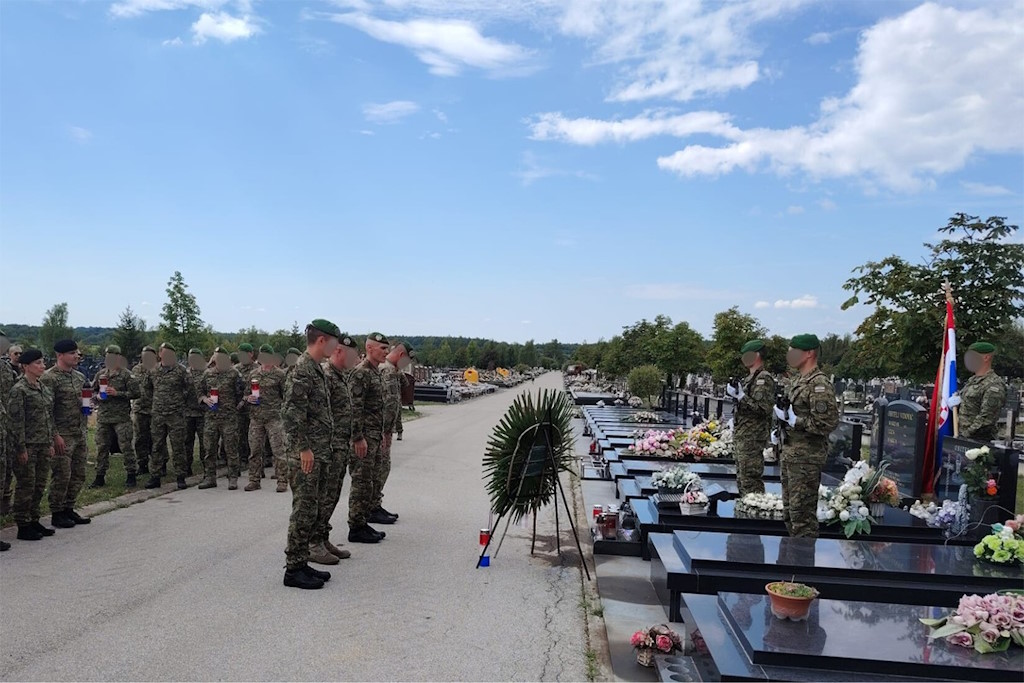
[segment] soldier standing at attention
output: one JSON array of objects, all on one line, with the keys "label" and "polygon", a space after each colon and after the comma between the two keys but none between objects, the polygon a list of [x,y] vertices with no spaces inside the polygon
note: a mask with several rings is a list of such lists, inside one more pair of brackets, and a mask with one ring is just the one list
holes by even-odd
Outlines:
[{"label": "soldier standing at attention", "polygon": [[136,380],[140,393],[140,397],[132,401],[134,429],[134,449],[138,462],[138,474],[144,474],[149,473],[149,463],[152,456],[152,434],[151,430],[152,398],[146,391],[146,385],[148,381],[148,373],[156,367],[158,362],[157,351],[152,347],[147,345],[142,348],[140,362],[133,367],[131,371]]},{"label": "soldier standing at attention", "polygon": [[[187,463],[186,476],[194,474],[192,464],[195,458],[195,447],[198,440],[199,454],[199,465],[202,469],[205,458],[204,421],[208,409],[201,401],[197,401],[194,405],[187,407],[185,413],[185,447]],[[206,359],[201,349],[197,348],[189,349],[187,372],[194,386],[198,387],[202,381],[202,377],[207,365]]]},{"label": "soldier standing at attention", "polygon": [[87,450],[86,438],[88,416],[82,405],[82,393],[87,381],[84,375],[76,369],[80,359],[77,343],[69,338],[55,342],[56,364],[41,375],[40,382],[49,389],[53,396],[53,418],[55,430],[54,441],[55,453],[51,460],[51,476],[49,498],[52,525],[59,528],[70,528],[78,524],[89,524],[91,520],[80,516],[74,509],[77,498],[85,483]]},{"label": "soldier standing at attention", "polygon": [[324,364],[330,398],[334,428],[332,443],[333,457],[327,477],[326,489],[323,493],[317,522],[310,541],[310,561],[320,564],[337,564],[338,560],[350,557],[350,551],[337,548],[330,540],[331,520],[340,499],[345,474],[352,456],[352,399],[348,384],[351,372],[359,362],[358,345],[351,336],[343,334],[339,345]]},{"label": "soldier standing at attention", "polygon": [[373,333],[367,337],[365,344],[365,357],[353,371],[349,384],[353,402],[353,416],[352,439],[355,458],[349,462],[352,481],[349,499],[349,542],[377,543],[387,535],[371,527],[368,522],[391,524],[395,522],[395,517],[385,517],[375,512],[381,457],[381,448],[384,442],[385,428],[385,402],[387,393],[379,367],[385,359],[389,349],[389,340],[381,333]]},{"label": "soldier standing at attention", "polygon": [[[288,485],[288,468],[281,412],[284,398],[285,380],[284,370],[277,366],[277,358],[273,347],[268,344],[260,345],[258,360],[261,366],[251,374],[250,381],[245,387],[245,400],[249,406],[249,438],[250,455],[248,463],[249,481],[244,490],[251,491],[260,489],[266,455],[264,451],[269,440],[277,483],[277,492],[286,492]],[[253,382],[259,387],[259,398],[253,397]]]},{"label": "soldier standing at attention", "polygon": [[404,371],[411,363],[414,352],[401,342],[393,346],[380,368],[383,382],[386,390],[384,437],[381,448],[381,456],[376,481],[374,505],[370,522],[387,524],[394,523],[399,516],[383,508],[383,490],[391,470],[391,450],[395,433],[401,435],[403,430],[402,423],[401,395],[403,384],[407,382]]},{"label": "soldier standing at attention", "polygon": [[731,383],[726,386],[726,393],[736,401],[734,427],[734,436],[738,491],[741,498],[748,493],[764,493],[765,489],[763,480],[764,462],[763,450],[768,442],[772,413],[775,397],[775,382],[770,373],[764,369],[762,353],[765,346],[763,340],[750,340],[741,349],[741,361],[749,371],[749,376],[735,385]]},{"label": "soldier standing at attention", "polygon": [[826,459],[829,434],[835,429],[839,419],[838,409],[833,385],[817,366],[817,354],[821,343],[814,334],[803,334],[792,337],[786,363],[800,371],[790,390],[790,408],[785,413],[777,405],[774,409],[775,416],[788,424],[787,439],[783,446],[781,457],[781,473],[785,522],[790,536],[817,538],[818,524],[816,510],[822,468]]},{"label": "soldier standing at attention", "polygon": [[304,589],[320,589],[330,578],[330,573],[311,568],[308,564],[311,537],[314,532],[333,454],[333,418],[326,375],[320,364],[333,353],[342,335],[337,326],[325,319],[314,319],[306,328],[307,349],[287,378],[283,405],[281,410],[290,462],[290,481],[293,497],[287,537],[284,585]]},{"label": "soldier standing at attention", "polygon": [[168,459],[168,441],[172,452],[178,490],[187,488],[186,478],[187,462],[185,450],[185,409],[197,401],[195,386],[186,370],[177,362],[176,350],[170,343],[165,342],[159,346],[160,365],[147,373],[142,391],[150,397],[152,402],[152,413],[151,426],[153,449],[150,465],[150,478],[145,487],[149,489],[160,487],[160,472],[166,468]]},{"label": "soldier standing at attention", "polygon": [[950,407],[959,405],[959,436],[977,441],[990,442],[996,439],[998,420],[1007,399],[1007,386],[1003,379],[991,370],[996,347],[988,342],[981,341],[971,344],[964,356],[964,364],[967,370],[973,373],[964,386],[949,402]]},{"label": "soldier standing at attention", "polygon": [[[11,497],[11,486],[13,475],[13,460],[14,454],[13,440],[7,425],[0,425],[0,438],[4,443],[3,454],[3,461],[0,465],[0,485],[2,489],[0,493],[0,514],[6,514],[10,511]],[[14,385],[18,381],[19,376],[13,365],[16,361],[12,360],[12,347],[6,332],[0,330],[0,403],[2,403],[6,413],[12,390]]]},{"label": "soldier standing at attention", "polygon": [[[131,416],[131,399],[139,397],[139,388],[136,379],[125,367],[126,362],[118,345],[108,345],[105,350],[105,367],[98,372],[93,382],[94,397],[98,402],[98,412],[96,429],[97,459],[96,476],[89,488],[100,488],[105,486],[105,475],[108,469],[111,446],[116,441],[122,454],[126,476],[126,488],[134,488],[137,484],[137,463],[133,445],[133,430]],[[102,389],[105,385],[105,398]]]},{"label": "soldier standing at attention", "polygon": [[40,505],[47,482],[50,460],[54,455],[53,394],[40,380],[46,368],[40,350],[28,349],[22,353],[19,362],[22,366],[24,375],[13,387],[8,405],[12,439],[14,448],[14,467],[16,482],[13,505],[13,516],[18,528],[17,539],[34,541],[54,534],[53,530],[40,524]]},{"label": "soldier standing at attention", "polygon": [[198,488],[207,489],[216,487],[216,455],[222,445],[226,451],[228,472],[228,490],[236,490],[240,467],[238,449],[239,411],[244,402],[245,388],[241,374],[231,365],[229,352],[222,347],[217,347],[214,352],[215,367],[205,371],[199,389],[202,403],[209,409],[209,415],[205,418],[204,433],[206,456],[203,466],[205,478]]},{"label": "soldier standing at attention", "polygon": [[[249,414],[249,404],[244,402],[238,412],[238,445],[237,450],[241,462],[248,463],[250,454],[248,434],[250,421]],[[241,343],[238,348],[238,354],[239,360],[235,368],[241,376],[245,385],[249,385],[251,375],[258,367],[255,361],[256,354],[251,343]]]}]

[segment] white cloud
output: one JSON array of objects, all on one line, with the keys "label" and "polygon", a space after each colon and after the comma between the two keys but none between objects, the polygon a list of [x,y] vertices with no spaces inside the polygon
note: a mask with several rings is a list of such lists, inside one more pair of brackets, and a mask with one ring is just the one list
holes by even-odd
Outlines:
[{"label": "white cloud", "polygon": [[363,106],[363,113],[367,121],[377,124],[390,124],[399,122],[400,120],[417,112],[420,108],[416,102],[400,100],[384,103],[370,103]]},{"label": "white cloud", "polygon": [[358,132],[362,135],[369,136],[373,136],[376,134],[373,130],[363,129]]},{"label": "white cloud", "polygon": [[456,76],[468,67],[481,69],[495,75],[514,75],[528,73],[532,52],[519,45],[484,36],[473,22],[456,19],[412,19],[404,21],[383,20],[360,11],[325,15],[329,20],[361,30],[377,40],[406,47],[428,66],[431,73],[442,76]]},{"label": "white cloud", "polygon": [[701,111],[678,115],[672,115],[666,112],[652,111],[629,119],[608,121],[589,118],[568,119],[558,112],[540,113],[528,121],[531,139],[546,141],[559,141],[582,145],[591,145],[609,142],[632,142],[660,135],[683,137],[698,134],[713,134],[720,137],[733,138],[740,136],[741,131],[732,125],[728,115],[716,112]]},{"label": "white cloud", "polygon": [[227,0],[121,0],[112,4],[109,12],[114,16],[121,18],[130,18],[140,16],[148,12],[152,12],[198,8],[209,10],[215,10],[227,4]]},{"label": "white cloud", "polygon": [[434,109],[433,112],[436,118],[442,123],[447,123],[448,119],[447,115],[442,111],[438,109]]},{"label": "white cloud", "polygon": [[1011,195],[1014,193],[1007,188],[1000,185],[993,185],[976,182],[965,181],[961,181],[960,185],[970,194],[982,196],[1000,196]]},{"label": "white cloud", "polygon": [[734,298],[734,293],[726,290],[716,290],[684,283],[648,283],[628,286],[625,291],[626,295],[631,298],[651,300],[688,300],[727,299]]},{"label": "white cloud", "polygon": [[172,39],[166,39],[162,41],[162,45],[166,47],[175,47],[182,46],[184,43],[180,37],[176,37]]},{"label": "white cloud", "polygon": [[828,32],[816,32],[808,37],[805,42],[812,45],[821,45],[830,43],[835,34]]},{"label": "white cloud", "polygon": [[68,126],[68,133],[72,139],[80,144],[85,144],[91,141],[93,137],[93,132],[83,127],[71,125],[73,126]]},{"label": "white cloud", "polygon": [[823,198],[817,202],[818,206],[822,209],[826,211],[831,211],[837,209],[837,204],[832,200],[828,198]]},{"label": "white cloud", "polygon": [[237,17],[224,12],[208,13],[204,12],[196,22],[192,24],[193,42],[197,44],[203,44],[209,39],[215,39],[225,43],[229,43],[242,39],[247,39],[262,32],[260,27],[255,23],[255,19],[248,15]]},{"label": "white cloud", "polygon": [[[774,308],[779,309],[809,309],[818,307],[818,300],[816,296],[806,294],[798,298],[790,300],[776,300],[774,303]],[[768,302],[758,302],[766,304]]]},{"label": "white cloud", "polygon": [[533,152],[525,152],[522,156],[521,168],[512,175],[518,177],[524,186],[529,186],[539,180],[554,177],[574,177],[589,180],[598,180],[597,176],[584,171],[573,171],[549,166],[538,159]]},{"label": "white cloud", "polygon": [[803,214],[805,210],[803,206],[797,205],[791,205],[787,207],[787,213],[791,215],[796,215]]},{"label": "white cloud", "polygon": [[764,300],[755,302],[754,307],[757,309],[763,309],[768,308],[771,306],[770,302]]}]

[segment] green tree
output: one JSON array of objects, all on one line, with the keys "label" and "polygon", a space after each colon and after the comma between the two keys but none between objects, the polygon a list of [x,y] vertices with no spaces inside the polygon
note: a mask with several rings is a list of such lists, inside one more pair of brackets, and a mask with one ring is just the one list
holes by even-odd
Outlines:
[{"label": "green tree", "polygon": [[745,376],[749,373],[740,360],[740,349],[748,340],[765,337],[766,331],[757,319],[748,314],[740,313],[738,307],[733,307],[725,311],[717,313],[714,317],[712,342],[707,351],[707,365],[711,371],[713,380],[722,384],[732,378]]},{"label": "green tree", "polygon": [[1015,320],[997,342],[997,351],[993,363],[994,370],[1003,377],[1014,379],[1024,378],[1024,337],[1024,320]]},{"label": "green tree", "polygon": [[288,347],[293,347],[300,350],[304,350],[306,345],[304,330],[300,329],[297,321],[293,321],[293,324],[289,332]]},{"label": "green tree", "polygon": [[518,361],[531,367],[536,367],[538,364],[538,355],[534,340],[530,339],[524,344],[519,355]]},{"label": "green tree", "polygon": [[250,327],[239,330],[236,341],[236,345],[246,342],[256,347],[264,343],[268,337],[268,333],[251,325]]},{"label": "green tree", "polygon": [[112,342],[120,347],[122,354],[131,361],[140,357],[142,348],[147,343],[146,323],[129,306],[121,312],[117,326],[112,335]]},{"label": "green tree", "polygon": [[627,385],[630,393],[645,399],[648,405],[652,405],[654,397],[660,395],[662,387],[662,372],[656,365],[643,365],[634,368],[630,371],[627,380]]},{"label": "green tree", "polygon": [[855,269],[856,276],[847,280],[843,287],[854,294],[842,305],[846,309],[860,302],[874,309],[857,329],[856,362],[875,376],[897,375],[919,382],[934,380],[942,345],[942,329],[945,313],[943,283],[951,283],[958,341],[964,347],[980,339],[998,339],[1008,331],[1014,320],[1024,316],[1024,245],[1011,241],[1019,226],[1007,224],[1001,216],[984,220],[959,212],[939,232],[945,237],[935,244],[924,243],[929,253],[923,264],[913,264],[895,255],[865,264]]},{"label": "green tree", "polygon": [[779,335],[772,335],[764,339],[765,347],[762,351],[762,357],[764,361],[765,368],[771,373],[777,377],[787,371],[787,366],[786,357],[789,346],[789,340]]},{"label": "green tree", "polygon": [[465,348],[466,358],[466,362],[469,366],[478,367],[480,366],[480,352],[476,341],[470,341],[468,345]]},{"label": "green tree", "polygon": [[189,290],[180,272],[176,270],[169,280],[166,292],[169,300],[162,307],[160,330],[163,339],[173,344],[180,354],[186,353],[190,347],[199,345],[207,335],[206,328],[201,317],[201,312],[195,297]]},{"label": "green tree", "polygon": [[467,350],[465,346],[460,346],[453,354],[451,366],[457,368],[464,368],[469,367],[469,364]]},{"label": "green tree", "polygon": [[818,357],[819,361],[819,365],[825,374],[835,374],[841,365],[845,356],[849,351],[852,344],[852,336],[847,334],[841,337],[834,333],[830,333],[820,340],[820,347]]},{"label": "green tree", "polygon": [[54,354],[53,347],[56,341],[73,337],[73,330],[68,324],[68,306],[65,301],[54,305],[46,311],[39,332],[39,338],[40,350],[47,356]]},{"label": "green tree", "polygon": [[549,357],[552,361],[551,368],[560,368],[565,360],[565,355],[563,351],[562,345],[557,339],[553,339],[544,345],[541,352],[543,356]]},{"label": "green tree", "polygon": [[451,367],[454,362],[454,353],[450,343],[446,338],[441,344],[435,354],[433,365],[440,367]]},{"label": "green tree", "polygon": [[685,322],[680,322],[670,329],[661,330],[656,338],[655,343],[657,366],[671,378],[673,376],[685,378],[686,374],[700,370],[704,363],[705,349],[705,343],[702,335]]}]

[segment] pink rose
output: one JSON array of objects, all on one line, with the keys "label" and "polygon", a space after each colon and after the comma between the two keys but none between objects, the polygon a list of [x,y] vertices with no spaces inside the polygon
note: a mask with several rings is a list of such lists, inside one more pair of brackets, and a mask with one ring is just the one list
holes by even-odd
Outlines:
[{"label": "pink rose", "polygon": [[646,638],[645,634],[640,631],[636,631],[631,637],[630,643],[634,647],[640,647],[644,642]]},{"label": "pink rose", "polygon": [[954,618],[956,622],[963,625],[968,628],[972,627],[979,623],[980,619],[978,619],[973,611],[968,611]]},{"label": "pink rose", "polygon": [[1007,630],[1013,625],[1013,621],[1009,613],[1004,612],[1000,612],[991,616],[991,624],[1001,630]]},{"label": "pink rose", "polygon": [[1011,617],[1014,623],[1024,625],[1024,606],[1017,606],[1012,609],[1011,613]]},{"label": "pink rose", "polygon": [[656,647],[663,652],[670,652],[673,644],[671,639],[665,635],[659,635],[656,639]]},{"label": "pink rose", "polygon": [[1015,532],[1019,531],[1020,527],[1021,527],[1020,523],[1016,520],[1009,520],[1004,524]]},{"label": "pink rose", "polygon": [[973,638],[968,632],[960,632],[947,637],[946,640],[950,644],[968,648],[973,648]]},{"label": "pink rose", "polygon": [[980,635],[988,644],[994,644],[1000,639],[1000,633],[998,629],[986,624],[982,629]]}]

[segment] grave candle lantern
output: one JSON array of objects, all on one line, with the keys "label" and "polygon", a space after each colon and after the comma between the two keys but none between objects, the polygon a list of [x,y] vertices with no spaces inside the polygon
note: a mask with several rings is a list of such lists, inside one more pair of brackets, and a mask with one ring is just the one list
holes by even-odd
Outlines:
[{"label": "grave candle lantern", "polygon": [[219,389],[211,389],[210,392],[211,405],[209,406],[211,411],[215,411],[218,410],[219,402]]},{"label": "grave candle lantern", "polygon": [[107,398],[108,378],[101,378],[99,381],[99,396],[100,400],[106,400]]},{"label": "grave candle lantern", "polygon": [[82,414],[87,416],[91,414],[91,406],[92,392],[91,388],[86,387],[82,389],[81,398],[81,410]]},{"label": "grave candle lantern", "polygon": [[260,400],[260,388],[258,380],[251,380],[251,394],[255,400],[255,404],[259,406]]}]

